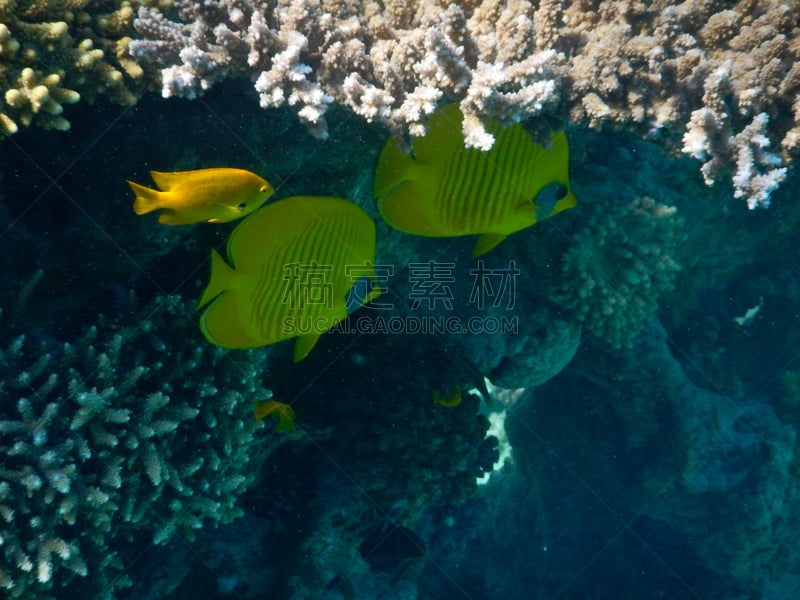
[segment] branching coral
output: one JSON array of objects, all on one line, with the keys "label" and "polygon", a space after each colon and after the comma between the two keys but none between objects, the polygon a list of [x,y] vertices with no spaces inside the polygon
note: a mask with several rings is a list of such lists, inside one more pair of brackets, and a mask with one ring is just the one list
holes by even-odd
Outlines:
[{"label": "branching coral", "polygon": [[[437,2],[379,4],[364,0],[348,3],[329,0],[260,0],[225,0],[217,4],[179,0],[181,23],[170,22],[161,15],[140,8],[135,25],[142,39],[131,42],[131,53],[147,68],[160,68],[163,96],[193,97],[222,79],[233,76],[251,76],[263,107],[290,105],[313,132],[322,137],[327,136],[326,107],[334,101],[347,106],[367,120],[383,122],[399,133],[408,128],[416,135],[423,134],[425,117],[436,109],[437,102],[444,97],[461,98],[467,138],[474,146],[491,147],[492,139],[478,118],[488,116],[508,123],[538,113],[555,100],[556,81],[550,67],[555,64],[556,52],[549,50],[537,52],[533,44],[532,6],[517,0],[507,7],[491,2],[479,7]],[[502,27],[485,26],[498,19]]]},{"label": "branching coral", "polygon": [[[121,104],[132,105],[143,90],[142,69],[129,58],[127,46],[129,37],[133,32],[132,26],[135,7],[160,3],[143,0],[41,0],[0,0],[0,132],[14,134],[19,127],[34,124],[44,128],[69,129],[69,122],[62,114],[64,105],[74,103],[81,99],[92,101],[99,95],[104,95]],[[166,8],[168,1],[159,4]]]},{"label": "branching coral", "polygon": [[768,205],[770,194],[785,176],[785,168],[800,149],[800,33],[798,0],[673,2],[669,0],[643,3],[626,0],[542,0],[538,2],[486,0],[458,4],[445,0],[404,0],[341,2],[334,0],[223,0],[218,3],[178,0],[180,23],[141,8],[135,23],[139,38],[131,42],[132,55],[159,80],[164,96],[193,97],[226,77],[251,77],[264,108],[289,104],[316,135],[326,135],[325,111],[332,101],[346,106],[367,120],[385,123],[396,133],[424,134],[426,118],[440,102],[460,100],[468,146],[487,148],[494,142],[481,123],[486,117],[507,123],[540,116],[539,129],[564,119],[598,128],[610,126],[628,129],[704,161],[703,172],[708,184],[731,173],[737,197],[746,198],[751,207]]},{"label": "branching coral", "polygon": [[235,499],[252,480],[265,451],[254,438],[261,424],[251,418],[252,397],[269,393],[261,387],[259,365],[264,352],[243,353],[234,358],[217,349],[195,343],[196,332],[184,313],[189,308],[176,297],[163,298],[144,310],[139,324],[110,330],[104,321],[71,344],[33,343],[20,335],[0,351],[2,375],[0,429],[0,520],[0,586],[10,598],[41,596],[52,586],[63,585],[79,574],[99,597],[111,597],[114,588],[126,584],[122,562],[111,540],[128,540],[135,535],[150,535],[155,543],[164,543],[176,534],[190,538],[206,521],[226,522],[241,514]]}]

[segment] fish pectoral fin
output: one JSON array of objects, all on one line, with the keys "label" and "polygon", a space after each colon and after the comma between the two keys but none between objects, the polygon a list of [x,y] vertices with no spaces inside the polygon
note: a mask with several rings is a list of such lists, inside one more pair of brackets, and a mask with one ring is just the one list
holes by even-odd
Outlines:
[{"label": "fish pectoral fin", "polygon": [[295,343],[293,361],[296,363],[304,359],[311,351],[321,336],[319,333],[312,333],[304,335],[298,337]]},{"label": "fish pectoral fin", "polygon": [[507,237],[505,234],[495,233],[487,233],[480,236],[473,250],[473,257],[481,256],[494,248],[498,245]]}]

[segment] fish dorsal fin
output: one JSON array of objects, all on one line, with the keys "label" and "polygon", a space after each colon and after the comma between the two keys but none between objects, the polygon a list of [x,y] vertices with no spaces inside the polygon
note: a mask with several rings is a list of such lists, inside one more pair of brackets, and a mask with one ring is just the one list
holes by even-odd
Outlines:
[{"label": "fish dorsal fin", "polygon": [[180,182],[186,178],[186,174],[191,173],[191,171],[175,172],[166,172],[150,171],[150,175],[158,188],[163,191],[168,191],[180,184]]},{"label": "fish dorsal fin", "polygon": [[[392,227],[398,230],[419,235],[435,235],[438,228],[430,217],[430,198],[433,192],[431,186],[435,184],[438,174],[431,164],[427,164],[408,154],[401,149],[396,139],[390,139],[383,148],[377,165],[373,190],[377,201],[377,208],[383,219]],[[425,138],[416,138],[412,144],[415,149],[421,144],[425,145]]]},{"label": "fish dorsal fin", "polygon": [[425,136],[411,138],[411,154],[402,149],[397,139],[390,137],[381,152],[375,174],[373,190],[375,196],[380,201],[396,187],[408,180],[418,178],[420,174],[425,172],[425,167],[435,166],[439,168],[458,152],[464,149],[463,138],[461,133],[463,118],[457,104],[452,104],[431,116],[428,122]]},{"label": "fish dorsal fin", "polygon": [[401,184],[409,178],[414,167],[414,160],[401,148],[397,139],[391,137],[382,149],[376,169],[373,187],[373,195],[380,200],[396,187]]},{"label": "fish dorsal fin", "polygon": [[426,236],[452,235],[450,231],[442,228],[431,216],[431,204],[430,200],[432,193],[424,183],[415,181],[404,181],[384,197],[379,199],[377,207],[381,216],[390,226],[403,232]]},{"label": "fish dorsal fin", "polygon": [[480,236],[475,245],[473,251],[473,257],[480,256],[488,252],[497,246],[506,238],[506,234],[494,233],[487,233]]},{"label": "fish dorsal fin", "polygon": [[412,234],[432,237],[453,235],[452,231],[438,220],[434,213],[433,198],[442,173],[450,161],[457,155],[465,151],[462,131],[463,117],[458,104],[450,104],[431,116],[427,124],[427,130],[424,136],[411,138],[412,156],[403,152],[396,140],[390,140],[382,151],[376,172],[374,192],[378,200],[377,205],[382,218],[393,228]]}]

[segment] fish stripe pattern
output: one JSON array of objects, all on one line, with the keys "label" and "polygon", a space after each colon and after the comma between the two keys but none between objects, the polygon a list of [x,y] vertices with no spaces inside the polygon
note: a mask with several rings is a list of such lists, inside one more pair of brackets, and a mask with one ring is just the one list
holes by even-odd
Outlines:
[{"label": "fish stripe pattern", "polygon": [[[411,139],[411,155],[406,154],[394,138],[388,141],[380,155],[374,181],[374,191],[381,216],[390,226],[407,233],[432,237],[443,237],[482,234],[473,251],[474,256],[488,252],[508,235],[534,225],[537,221],[575,206],[577,201],[570,188],[568,172],[568,144],[564,132],[553,132],[549,149],[535,143],[519,123],[507,127],[491,121],[483,124],[496,140],[489,151],[466,148],[463,132],[463,116],[457,104],[445,107],[430,117],[426,136]],[[539,195],[544,189],[556,189],[559,185],[567,191],[554,200],[552,194]],[[543,204],[538,206],[537,197]]]},{"label": "fish stripe pattern", "polygon": [[[210,342],[227,348],[250,348],[300,336],[295,352],[295,360],[300,360],[310,351],[319,335],[349,313],[346,304],[349,290],[355,283],[346,271],[349,264],[368,265],[360,274],[374,280],[375,229],[373,221],[365,211],[349,201],[336,198],[294,197],[278,201],[256,212],[242,222],[230,236],[228,244],[228,264],[213,251],[211,280],[202,296],[201,330]],[[374,285],[365,302],[381,294],[381,289]]]}]

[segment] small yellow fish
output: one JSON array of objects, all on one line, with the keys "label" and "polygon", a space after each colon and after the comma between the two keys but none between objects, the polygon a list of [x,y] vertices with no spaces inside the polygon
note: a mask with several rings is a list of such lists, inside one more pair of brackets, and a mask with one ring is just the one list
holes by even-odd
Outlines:
[{"label": "small yellow fish", "polygon": [[214,223],[231,221],[247,215],[259,208],[273,193],[273,188],[268,182],[252,172],[231,168],[211,168],[198,170],[165,173],[151,170],[151,176],[160,191],[126,180],[136,197],[133,207],[135,213],[140,215],[161,209],[159,223],[173,225],[191,224],[205,221]]},{"label": "small yellow fish", "polygon": [[262,401],[254,400],[254,419],[261,420],[270,415],[276,414],[278,419],[275,431],[280,432],[291,432],[295,431],[294,418],[295,420],[295,413],[291,406],[287,404],[273,400]]},{"label": "small yellow fish", "polygon": [[430,117],[427,135],[411,139],[412,155],[406,154],[394,137],[388,141],[381,153],[375,175],[374,191],[381,216],[390,226],[403,232],[430,237],[444,237],[482,234],[474,247],[473,256],[484,254],[502,242],[507,235],[519,231],[575,205],[577,201],[570,189],[568,173],[568,145],[564,131],[554,132],[550,150],[535,143],[519,123],[505,127],[489,121],[485,127],[496,138],[489,152],[465,147],[462,129],[463,116],[458,104],[452,104]]},{"label": "small yellow fish", "polygon": [[434,402],[445,407],[454,407],[460,404],[462,397],[462,390],[460,385],[456,385],[452,394],[448,397],[441,396],[439,390],[433,390],[432,395]]},{"label": "small yellow fish", "polygon": [[[270,204],[252,214],[236,227],[229,237],[227,245],[228,264],[212,249],[210,282],[199,300],[199,307],[205,307],[200,317],[200,328],[209,342],[226,348],[241,349],[261,346],[297,337],[294,353],[295,363],[307,356],[321,335],[346,317],[349,291],[357,282],[366,278],[377,284],[374,268],[375,246],[375,225],[371,217],[356,204],[340,198],[303,196],[287,198]],[[359,302],[359,306],[378,296],[382,291],[376,284]]]}]

